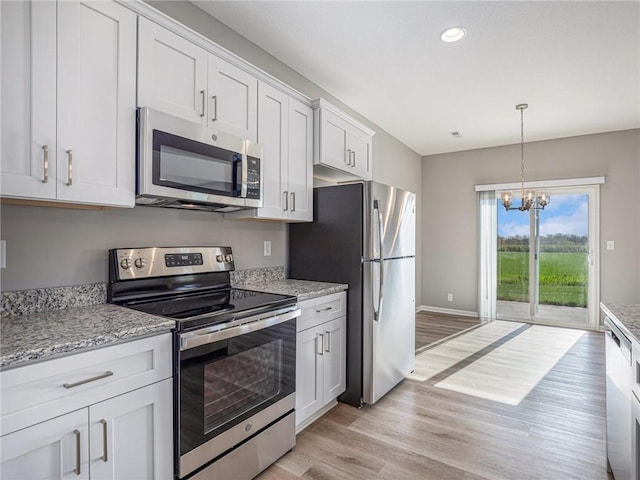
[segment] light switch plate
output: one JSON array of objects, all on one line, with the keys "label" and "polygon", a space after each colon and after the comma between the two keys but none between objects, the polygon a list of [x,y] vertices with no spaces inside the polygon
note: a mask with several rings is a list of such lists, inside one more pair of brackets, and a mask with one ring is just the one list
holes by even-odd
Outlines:
[{"label": "light switch plate", "polygon": [[2,269],[6,268],[6,241],[4,240],[0,240],[0,269]]},{"label": "light switch plate", "polygon": [[264,256],[271,256],[271,241],[264,241]]},{"label": "light switch plate", "polygon": [[615,250],[615,244],[613,240],[610,240],[606,242],[606,248],[611,251]]}]

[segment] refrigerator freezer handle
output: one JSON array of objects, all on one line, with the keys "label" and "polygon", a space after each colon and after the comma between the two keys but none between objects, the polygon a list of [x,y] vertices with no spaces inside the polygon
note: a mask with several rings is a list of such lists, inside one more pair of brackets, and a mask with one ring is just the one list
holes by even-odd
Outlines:
[{"label": "refrigerator freezer handle", "polygon": [[383,241],[383,220],[382,213],[380,210],[378,200],[374,200],[373,204],[374,208],[374,212],[377,211],[378,228],[379,250],[380,273],[379,276],[379,289],[377,310],[374,304],[374,320],[379,322],[383,299],[384,275],[384,264]]}]

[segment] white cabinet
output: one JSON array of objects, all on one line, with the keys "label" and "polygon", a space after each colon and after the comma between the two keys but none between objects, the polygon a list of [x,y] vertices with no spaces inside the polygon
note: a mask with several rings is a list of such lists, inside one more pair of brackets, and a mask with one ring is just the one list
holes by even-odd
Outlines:
[{"label": "white cabinet", "polygon": [[2,172],[1,195],[5,197],[130,207],[134,206],[135,188],[134,184],[136,52],[136,14],[114,2],[61,1],[56,2],[4,2],[0,3],[2,27],[2,119],[1,156]]},{"label": "white cabinet", "polygon": [[314,101],[316,142],[314,152],[315,177],[332,181],[341,181],[357,179],[372,180],[372,138],[375,133],[354,120],[323,99]]},{"label": "white cabinet", "polygon": [[156,109],[195,122],[217,127],[224,131],[255,141],[257,137],[257,79],[250,74],[182,37],[147,19],[139,18],[138,55],[138,106]]},{"label": "white cabinet", "polygon": [[311,108],[266,83],[260,82],[258,92],[258,142],[263,148],[262,164],[263,184],[263,207],[259,209],[247,210],[225,214],[228,218],[250,218],[292,221],[313,221],[313,165],[312,161],[313,143],[313,112]]},{"label": "white cabinet", "polygon": [[297,329],[296,399],[296,428],[299,432],[336,404],[336,398],[346,390],[346,294],[343,292],[305,301],[298,302],[303,314],[298,318]]},{"label": "white cabinet", "polygon": [[171,479],[173,474],[173,395],[171,335],[167,334],[7,370],[0,373],[2,404],[0,447],[1,457],[0,478],[14,478]]}]

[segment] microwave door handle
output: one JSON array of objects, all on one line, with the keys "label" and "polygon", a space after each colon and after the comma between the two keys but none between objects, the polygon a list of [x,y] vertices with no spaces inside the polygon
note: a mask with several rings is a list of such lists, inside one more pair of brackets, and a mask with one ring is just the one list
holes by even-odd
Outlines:
[{"label": "microwave door handle", "polygon": [[240,197],[245,198],[247,197],[248,179],[248,161],[247,154],[243,152],[242,156],[241,169],[241,190]]}]

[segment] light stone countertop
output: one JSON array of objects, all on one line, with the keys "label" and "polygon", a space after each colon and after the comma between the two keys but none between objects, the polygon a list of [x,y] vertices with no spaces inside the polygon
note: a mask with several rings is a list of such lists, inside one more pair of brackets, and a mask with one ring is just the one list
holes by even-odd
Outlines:
[{"label": "light stone countertop", "polygon": [[168,332],[175,327],[175,321],[110,304],[94,305],[18,316],[5,316],[0,321],[0,368],[4,369],[61,355],[135,339],[141,337]]},{"label": "light stone countertop", "polygon": [[640,344],[640,304],[633,304],[603,303],[602,301],[600,305],[603,312],[608,316],[612,318],[625,334],[630,334],[632,340],[636,342],[636,344]]},{"label": "light stone countertop", "polygon": [[300,301],[344,291],[348,289],[348,285],[343,284],[291,279],[286,279],[282,280],[275,280],[267,282],[246,282],[233,285],[236,288],[259,291],[261,292],[279,294],[296,296],[298,301]]}]

